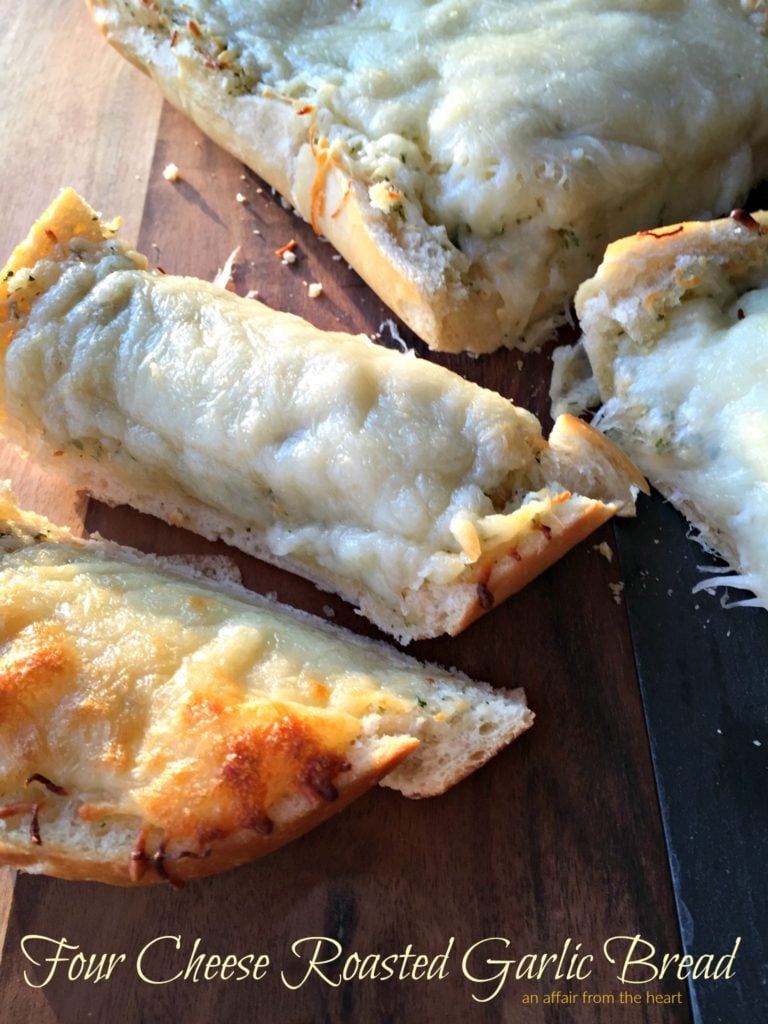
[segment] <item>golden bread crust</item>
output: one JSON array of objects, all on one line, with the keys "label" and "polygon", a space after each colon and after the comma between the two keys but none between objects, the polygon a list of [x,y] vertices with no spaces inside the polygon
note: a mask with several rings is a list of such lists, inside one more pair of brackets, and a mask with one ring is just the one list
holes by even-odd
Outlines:
[{"label": "golden bread crust", "polygon": [[135,834],[123,847],[119,857],[105,857],[81,847],[73,852],[59,845],[54,848],[46,841],[44,823],[41,827],[41,846],[30,843],[27,849],[0,839],[0,863],[32,873],[42,873],[68,880],[99,882],[127,887],[169,883],[177,887],[188,881],[233,869],[267,855],[323,823],[378,783],[419,745],[415,739],[398,737],[381,744],[374,762],[339,776],[337,786],[338,794],[332,801],[304,798],[294,802],[291,817],[281,822],[267,835],[251,829],[239,829],[228,835],[214,837],[204,842],[191,842],[192,850],[180,849],[177,842],[175,852],[165,852],[165,844],[158,841],[157,832],[140,844],[143,827],[139,819],[134,820]]}]

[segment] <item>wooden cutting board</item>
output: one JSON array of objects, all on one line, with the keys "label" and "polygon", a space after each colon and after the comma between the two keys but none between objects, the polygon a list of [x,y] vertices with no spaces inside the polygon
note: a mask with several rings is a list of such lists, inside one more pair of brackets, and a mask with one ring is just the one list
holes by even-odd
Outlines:
[{"label": "wooden cutting board", "polygon": [[[622,986],[600,950],[609,937],[642,935],[661,952],[681,952],[680,938],[625,603],[617,592],[619,562],[596,550],[605,541],[614,550],[613,530],[605,528],[520,594],[457,638],[414,644],[410,652],[501,686],[525,686],[538,719],[533,730],[474,776],[440,799],[412,803],[389,791],[375,791],[326,825],[262,862],[176,890],[166,887],[136,892],[5,872],[0,898],[4,939],[0,981],[0,1019],[4,1022],[154,1021],[363,1022],[644,1022],[682,1024],[693,1019],[688,992],[681,981],[646,987],[681,1003],[647,1003],[618,1005]],[[393,345],[389,313],[342,261],[255,176],[209,142],[187,120],[163,103],[152,85],[104,45],[78,0],[27,0],[7,8],[0,46],[0,73],[5,101],[0,147],[4,177],[0,248],[7,254],[59,188],[71,183],[107,215],[123,214],[123,234],[166,271],[211,278],[237,245],[234,281],[240,294],[255,288],[266,303],[303,315],[321,327],[363,331]],[[130,511],[91,504],[3,449],[0,466],[26,504],[56,520],[162,554],[229,550]],[[506,352],[479,360],[442,356],[439,361],[483,385],[495,388],[546,418],[549,356]],[[376,633],[340,601],[284,573],[231,551],[247,585],[371,636]],[[591,975],[582,981],[509,977],[492,999],[494,967],[484,961],[563,952],[595,955]],[[393,954],[410,951],[432,957],[448,952],[442,977],[335,981],[346,957]],[[220,956],[267,955],[271,966],[260,980],[184,975],[193,953]],[[53,948],[64,937],[68,955],[126,954],[109,978],[96,982],[77,975],[79,960],[61,962],[45,985]],[[291,944],[314,935],[339,942],[343,959],[299,985],[304,969]],[[274,250],[294,238],[298,262],[286,267]],[[182,180],[170,184],[161,174],[170,161],[179,167]],[[555,1002],[552,991],[573,992],[574,1003]],[[413,337],[400,325],[403,339],[429,359]],[[311,282],[323,284],[321,297],[309,298]]]}]

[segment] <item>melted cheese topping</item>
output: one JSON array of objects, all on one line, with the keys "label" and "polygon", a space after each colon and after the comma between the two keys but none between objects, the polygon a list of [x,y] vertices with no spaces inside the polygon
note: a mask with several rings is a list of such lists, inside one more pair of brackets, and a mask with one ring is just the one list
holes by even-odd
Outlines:
[{"label": "melted cheese topping", "polygon": [[269,831],[271,810],[293,795],[332,800],[334,779],[345,769],[350,746],[375,721],[377,734],[401,734],[405,715],[412,731],[429,716],[461,717],[465,702],[434,694],[435,682],[453,677],[438,674],[425,678],[417,664],[394,651],[368,646],[256,597],[248,603],[203,585],[129,560],[116,561],[89,547],[47,541],[2,523],[0,573],[0,776],[4,792],[20,790],[28,776],[38,772],[80,800],[80,816],[89,820],[136,814],[148,827],[163,828],[166,838],[196,838],[202,843],[242,828]]},{"label": "melted cheese topping", "polygon": [[[316,140],[369,186],[373,206],[408,247],[441,251],[454,273],[472,290],[501,294],[510,341],[523,332],[528,322],[568,302],[577,283],[592,272],[607,241],[642,227],[729,208],[765,167],[768,136],[768,67],[765,40],[735,3],[710,0],[531,0],[497,3],[468,0],[367,0],[359,4],[336,0],[308,4],[295,0],[191,0],[145,5],[136,0],[133,18],[173,38],[177,58],[205,58],[211,73],[227,77],[230,95],[264,91],[293,102]],[[429,227],[420,243],[413,233],[424,220]],[[547,289],[546,309],[537,294]]]},{"label": "melted cheese topping", "polygon": [[[137,267],[134,257],[118,241],[95,245],[76,238],[62,261],[46,259],[12,279],[19,300],[32,288],[36,295],[27,321],[15,332],[5,355],[4,396],[7,415],[56,450],[68,450],[127,467],[140,487],[186,495],[265,535],[271,552],[329,570],[377,593],[397,608],[402,590],[454,580],[487,549],[525,534],[530,526],[531,508],[514,511],[520,498],[515,474],[528,473],[526,490],[537,473],[535,456],[544,446],[537,420],[494,392],[484,390],[433,364],[376,347],[363,337],[319,332],[306,323],[200,281],[153,274]],[[548,508],[551,495],[546,491],[537,499]]]},{"label": "melted cheese topping", "polygon": [[663,336],[651,348],[621,344],[614,366],[615,394],[604,406],[601,426],[613,434],[649,477],[695,510],[694,519],[705,524],[713,543],[729,557],[747,578],[746,583],[764,603],[768,602],[768,564],[765,541],[768,530],[768,455],[764,441],[768,433],[768,287],[741,296],[723,308],[712,298],[691,298],[669,313]]}]

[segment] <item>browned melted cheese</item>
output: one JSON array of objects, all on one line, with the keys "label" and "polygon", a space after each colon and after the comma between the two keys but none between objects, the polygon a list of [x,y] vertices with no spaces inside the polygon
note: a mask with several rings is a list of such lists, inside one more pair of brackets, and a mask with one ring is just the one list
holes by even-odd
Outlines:
[{"label": "browned melted cheese", "polygon": [[390,699],[368,678],[368,699],[361,704],[360,673],[346,701],[338,694],[337,707],[329,706],[335,679],[352,677],[344,642],[322,635],[316,659],[306,627],[267,603],[254,607],[176,576],[153,571],[140,564],[113,562],[73,545],[38,542],[6,552],[0,561],[0,781],[4,799],[0,820],[33,813],[33,833],[38,826],[33,784],[44,789],[48,806],[63,796],[76,798],[79,819],[95,822],[121,816],[136,817],[144,835],[160,829],[162,846],[179,840],[202,856],[207,844],[245,829],[270,834],[274,812],[299,797],[305,806],[335,800],[338,776],[349,768],[348,754],[360,731],[359,708]]}]

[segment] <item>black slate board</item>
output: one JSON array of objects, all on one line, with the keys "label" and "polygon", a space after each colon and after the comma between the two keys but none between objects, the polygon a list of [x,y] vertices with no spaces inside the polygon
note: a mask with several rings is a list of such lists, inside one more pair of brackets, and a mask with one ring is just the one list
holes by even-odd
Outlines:
[{"label": "black slate board", "polygon": [[[687,523],[655,493],[651,500],[642,500],[637,519],[617,525],[616,532],[629,620],[645,712],[684,950],[693,955],[730,952],[737,937],[742,937],[731,980],[689,982],[694,1024],[757,1024],[768,1019],[768,671],[768,616],[763,609],[723,609],[720,599],[721,592],[691,594],[692,588],[705,577],[696,566],[717,564],[688,534]],[[750,595],[730,589],[730,601]]]}]

